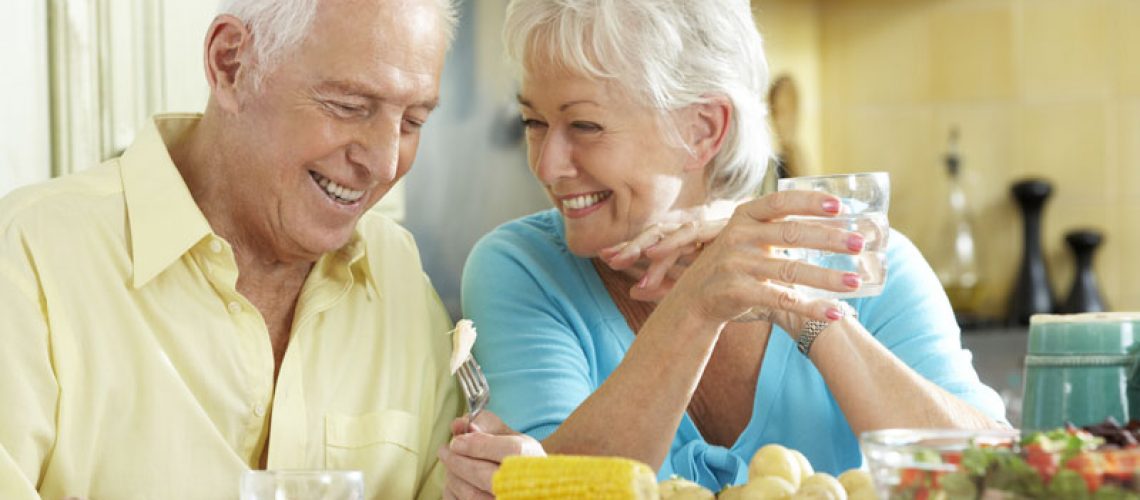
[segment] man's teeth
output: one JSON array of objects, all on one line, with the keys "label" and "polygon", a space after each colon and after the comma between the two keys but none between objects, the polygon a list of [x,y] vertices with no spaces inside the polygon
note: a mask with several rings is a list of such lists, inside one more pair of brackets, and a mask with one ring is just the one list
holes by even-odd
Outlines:
[{"label": "man's teeth", "polygon": [[580,210],[595,205],[608,197],[608,193],[592,193],[562,200],[564,208],[574,210]]},{"label": "man's teeth", "polygon": [[325,177],[313,172],[313,175],[319,185],[331,196],[335,198],[339,201],[350,203],[359,200],[366,191],[360,190],[352,190],[340,185]]}]

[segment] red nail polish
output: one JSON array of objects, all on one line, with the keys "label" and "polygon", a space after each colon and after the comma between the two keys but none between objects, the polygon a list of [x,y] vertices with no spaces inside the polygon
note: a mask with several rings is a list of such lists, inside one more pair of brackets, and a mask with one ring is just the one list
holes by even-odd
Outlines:
[{"label": "red nail polish", "polygon": [[863,249],[865,244],[865,240],[862,234],[854,233],[848,236],[847,245],[848,249],[854,252],[858,252]]},{"label": "red nail polish", "polygon": [[834,321],[838,321],[844,317],[843,312],[837,308],[831,308],[827,311],[826,315],[830,320]]},{"label": "red nail polish", "polygon": [[843,276],[843,283],[851,288],[858,288],[861,284],[861,279],[859,275],[855,273],[848,273]]},{"label": "red nail polish", "polygon": [[824,211],[833,214],[838,214],[840,210],[840,205],[838,200],[830,199],[823,202],[822,207]]}]

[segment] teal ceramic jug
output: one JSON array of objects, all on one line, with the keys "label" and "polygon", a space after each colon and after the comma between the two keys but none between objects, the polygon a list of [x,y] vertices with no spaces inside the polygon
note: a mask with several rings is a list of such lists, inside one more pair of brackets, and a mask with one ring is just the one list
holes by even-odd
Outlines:
[{"label": "teal ceramic jug", "polygon": [[1025,367],[1025,389],[1022,412],[1022,428],[1028,430],[1041,430],[1059,427],[1068,422],[1080,426],[1101,422],[1110,416],[1123,424],[1131,418],[1139,418],[1140,401],[1131,401],[1131,409],[1129,393],[1140,395],[1140,375],[1137,371],[1137,351],[1140,347],[1140,313],[1088,313],[1069,315],[1035,315],[1031,318]]}]

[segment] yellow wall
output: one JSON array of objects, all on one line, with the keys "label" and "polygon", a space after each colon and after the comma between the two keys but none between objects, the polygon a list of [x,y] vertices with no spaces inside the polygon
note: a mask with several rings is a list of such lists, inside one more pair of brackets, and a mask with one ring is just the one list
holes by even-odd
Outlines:
[{"label": "yellow wall", "polygon": [[1062,238],[1067,230],[1084,225],[1102,229],[1107,237],[1096,257],[1096,272],[1110,305],[1117,310],[1140,310],[1140,135],[1140,16],[1140,2],[1133,0],[859,0],[804,2],[793,0],[755,0],[759,25],[775,39],[792,17],[776,17],[790,5],[807,4],[815,11],[816,27],[795,29],[819,32],[817,39],[794,50],[785,47],[768,51],[775,67],[783,56],[818,48],[819,94],[808,97],[819,99],[821,147],[811,154],[828,171],[888,170],[893,176],[891,224],[911,236],[924,251],[945,242],[935,236],[946,186],[942,159],[950,126],[960,126],[965,188],[974,208],[984,274],[991,280],[983,307],[990,313],[1003,312],[1021,257],[1021,221],[1008,189],[1012,181],[1032,175],[1052,180],[1056,189],[1045,210],[1043,240],[1057,299],[1067,296],[1073,273],[1072,258]]},{"label": "yellow wall", "polygon": [[753,2],[755,19],[764,39],[765,51],[768,58],[771,80],[782,74],[792,75],[799,91],[800,107],[799,145],[802,149],[801,167],[808,173],[821,172],[822,130],[820,100],[821,87],[820,30],[819,8],[817,0],[780,0]]}]

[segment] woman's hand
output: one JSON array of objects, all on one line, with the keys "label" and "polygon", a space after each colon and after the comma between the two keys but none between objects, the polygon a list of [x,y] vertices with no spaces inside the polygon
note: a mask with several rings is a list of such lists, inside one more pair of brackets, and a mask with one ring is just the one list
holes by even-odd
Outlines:
[{"label": "woman's hand", "polygon": [[[630,253],[639,252],[638,260],[650,262],[646,267],[664,275],[663,286],[673,290],[664,299],[695,311],[711,321],[720,322],[747,319],[765,319],[775,322],[791,334],[800,331],[805,320],[835,321],[843,317],[843,312],[833,301],[824,299],[810,300],[790,286],[797,284],[831,291],[846,292],[858,289],[861,284],[858,274],[821,268],[784,257],[778,249],[803,248],[856,255],[863,250],[864,238],[860,234],[801,220],[785,220],[790,215],[830,217],[840,214],[839,199],[826,193],[785,190],[739,205],[733,215],[698,252],[715,225],[702,233],[700,224],[692,228],[679,227],[668,235],[658,227],[661,236],[650,234],[653,228],[627,244],[610,259],[602,259],[615,265],[630,265]],[[663,273],[656,265],[670,265]],[[647,270],[643,281],[648,287],[649,275]]]},{"label": "woman's hand", "polygon": [[492,499],[491,480],[504,458],[511,455],[546,456],[541,443],[531,437],[512,430],[490,411],[482,411],[472,424],[471,431],[467,433],[467,420],[461,416],[451,423],[453,438],[448,446],[441,447],[438,454],[446,469],[445,499]]},{"label": "woman's hand", "polygon": [[650,302],[657,302],[664,298],[684,271],[700,253],[704,245],[713,240],[727,224],[727,220],[691,221],[684,224],[655,224],[634,239],[600,251],[599,256],[611,269],[628,272],[640,281],[629,291],[632,299]]}]

